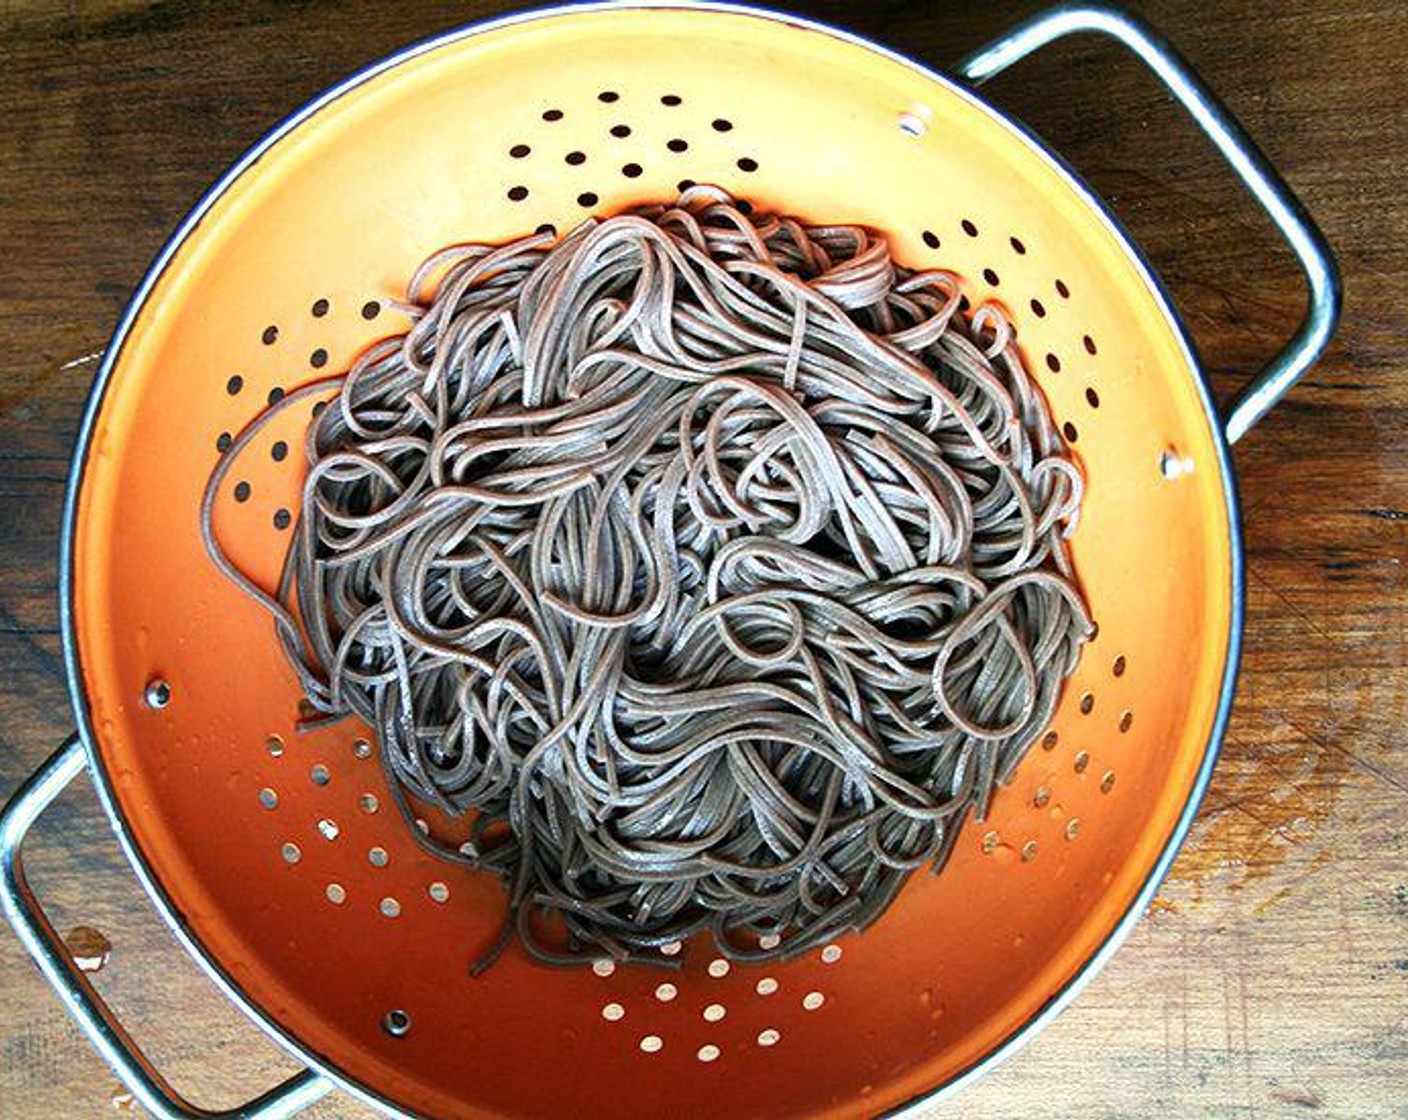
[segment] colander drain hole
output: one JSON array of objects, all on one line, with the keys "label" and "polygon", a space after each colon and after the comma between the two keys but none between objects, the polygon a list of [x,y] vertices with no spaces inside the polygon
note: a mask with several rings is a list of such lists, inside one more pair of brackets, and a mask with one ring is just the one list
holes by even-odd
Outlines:
[{"label": "colander drain hole", "polygon": [[914,113],[907,112],[900,114],[897,122],[900,131],[906,135],[915,138],[922,138],[928,132],[928,125],[920,116]]}]

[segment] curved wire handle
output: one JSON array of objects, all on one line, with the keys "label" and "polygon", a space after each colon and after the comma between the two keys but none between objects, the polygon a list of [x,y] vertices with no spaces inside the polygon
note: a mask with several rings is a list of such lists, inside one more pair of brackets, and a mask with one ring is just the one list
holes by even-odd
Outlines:
[{"label": "curved wire handle", "polygon": [[1048,43],[1075,33],[1100,33],[1115,39],[1138,57],[1186,109],[1280,230],[1299,260],[1310,290],[1305,316],[1293,337],[1236,397],[1225,420],[1224,431],[1229,442],[1236,442],[1278,402],[1323,352],[1334,331],[1341,308],[1341,285],[1337,265],[1325,238],[1293,193],[1235,118],[1171,44],[1141,19],[1116,8],[1100,5],[1058,5],[1031,18],[957,63],[954,70],[967,81],[977,86]]},{"label": "curved wire handle", "polygon": [[303,1071],[251,1101],[226,1111],[213,1112],[190,1105],[172,1088],[143,1055],[91,982],[79,969],[25,880],[20,851],[26,833],[52,801],[85,769],[86,754],[78,735],[72,735],[16,792],[0,814],[0,907],[44,976],[96,1050],[149,1112],[163,1120],[278,1120],[293,1115],[330,1091],[333,1084],[311,1070]]}]

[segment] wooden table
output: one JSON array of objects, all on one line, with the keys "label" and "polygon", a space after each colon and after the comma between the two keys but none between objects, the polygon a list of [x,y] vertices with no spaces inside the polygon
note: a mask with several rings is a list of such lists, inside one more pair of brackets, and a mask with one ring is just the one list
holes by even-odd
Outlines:
[{"label": "wooden table", "polygon": [[[1192,0],[1158,0],[1145,12],[1180,44],[1293,184],[1337,248],[1347,282],[1347,318],[1327,358],[1238,450],[1250,561],[1246,652],[1239,699],[1213,789],[1192,837],[1147,921],[1052,1031],[936,1115],[947,1117],[1408,1117],[1408,627],[1402,559],[1408,539],[1408,318],[1408,72],[1408,23],[1400,0],[1249,0],[1212,9]],[[144,267],[207,183],[274,122],[335,79],[403,43],[504,7],[496,3],[176,5],[97,0],[83,5],[8,3],[0,17],[0,525],[0,796],[9,792],[69,730],[55,600],[58,525],[68,456],[95,359]],[[1040,130],[1116,204],[1174,292],[1222,394],[1237,386],[1293,327],[1304,301],[1295,265],[1225,170],[1147,77],[1108,45],[1086,42],[1059,47],[991,85],[989,94]],[[89,790],[71,794],[31,845],[30,872],[65,928],[86,922],[115,943],[101,984],[171,1078],[201,1102],[230,1103],[290,1068],[176,950],[136,887]],[[133,1107],[6,933],[0,933],[0,1116],[95,1117]],[[1034,7],[1032,3],[801,4],[808,13],[854,27],[917,57],[942,65]],[[366,1114],[341,1097],[319,1105],[318,1117]]]}]

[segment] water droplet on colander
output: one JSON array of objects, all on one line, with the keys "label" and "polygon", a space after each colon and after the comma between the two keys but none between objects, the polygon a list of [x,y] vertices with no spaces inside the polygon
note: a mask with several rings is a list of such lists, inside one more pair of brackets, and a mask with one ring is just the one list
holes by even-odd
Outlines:
[{"label": "water droplet on colander", "polygon": [[110,941],[98,930],[90,926],[80,925],[71,929],[64,940],[69,952],[77,967],[85,973],[94,973],[100,971],[108,961],[112,946]]}]

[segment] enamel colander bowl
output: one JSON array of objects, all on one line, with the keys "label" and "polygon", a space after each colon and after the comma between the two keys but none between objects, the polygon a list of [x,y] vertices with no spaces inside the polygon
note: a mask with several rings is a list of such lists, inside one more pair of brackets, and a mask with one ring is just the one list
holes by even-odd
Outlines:
[{"label": "enamel colander bowl", "polygon": [[[1177,56],[1136,21],[1101,9],[1061,9],[1030,22],[958,67],[971,84],[1068,30],[1102,30],[1137,50],[1199,119],[1303,257],[1314,295],[1301,331],[1225,419],[1215,411],[1185,333],[1141,257],[1093,194],[1040,143],[961,84],[847,35],[793,18],[734,7],[618,4],[549,10],[457,32],[386,60],[317,100],[260,143],[194,210],[146,278],[107,353],[76,452],[64,550],[63,621],[79,734],[21,791],[5,817],[6,910],[73,1012],[147,1105],[164,1116],[190,1114],[135,1048],[62,949],[24,882],[17,847],[27,825],[70,777],[87,767],[142,880],[180,938],[242,1007],[311,1068],[236,1114],[281,1116],[336,1085],[392,1110],[438,1117],[835,1116],[881,1112],[962,1082],[1050,1018],[1108,955],[1148,901],[1186,830],[1208,778],[1232,692],[1241,613],[1240,542],[1228,447],[1319,354],[1336,316],[1335,272],[1317,233],[1264,161]],[[496,938],[507,904],[499,881],[428,857],[401,823],[362,726],[296,732],[300,695],[267,618],[207,561],[198,516],[203,486],[227,441],[278,395],[339,368],[406,321],[389,305],[423,257],[449,242],[501,240],[674,195],[684,182],[716,183],[758,208],[878,228],[907,265],[957,270],[971,300],[1001,303],[1089,485],[1072,557],[1099,626],[1047,732],[981,823],[970,824],[941,876],[917,875],[873,928],[786,964],[729,963],[702,941],[683,946],[677,974],[636,967],[549,970],[514,949],[479,978],[468,968]],[[272,586],[287,544],[302,473],[303,409],[290,410],[242,452],[215,504],[215,523],[235,562]],[[453,834],[454,824],[426,812],[426,827]]]}]

